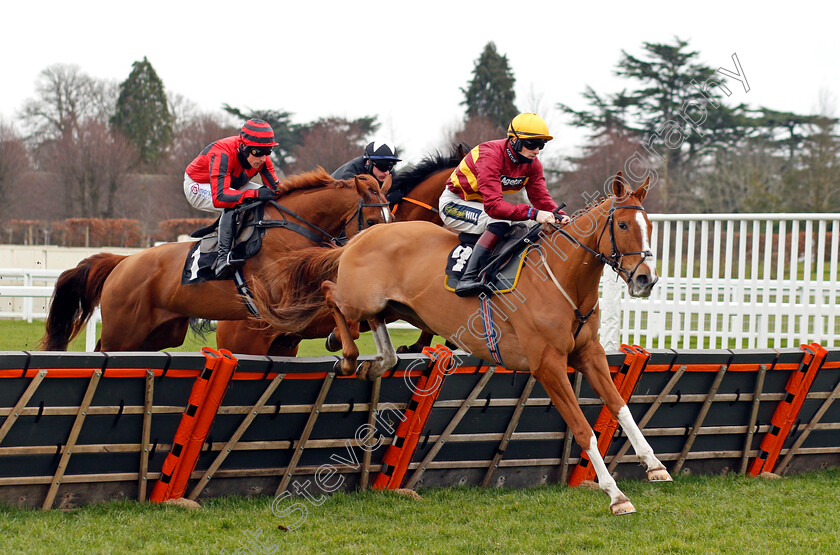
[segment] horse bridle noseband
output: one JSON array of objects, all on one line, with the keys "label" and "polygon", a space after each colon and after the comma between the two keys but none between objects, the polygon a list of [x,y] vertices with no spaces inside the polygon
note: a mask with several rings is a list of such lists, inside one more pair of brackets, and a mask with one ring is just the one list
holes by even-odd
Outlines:
[{"label": "horse bridle noseband", "polygon": [[[555,224],[551,224],[554,229],[558,231],[577,246],[582,248],[594,256],[602,263],[610,267],[618,274],[625,274],[627,281],[631,281],[635,273],[648,257],[653,257],[652,251],[636,251],[620,253],[618,250],[615,237],[614,226],[614,214],[617,209],[633,209],[645,212],[644,207],[639,205],[625,205],[615,206],[615,200],[613,197],[613,204],[608,212],[607,219],[601,231],[596,246],[599,245],[606,230],[609,228],[610,233],[611,253],[609,257],[598,251],[592,249],[581,243],[567,232]],[[621,262],[624,257],[630,255],[642,255],[641,260],[629,271],[622,266]]]},{"label": "horse bridle noseband", "polygon": [[346,236],[346,228],[355,215],[357,222],[359,232],[367,228],[367,227],[363,221],[363,214],[362,212],[364,208],[377,208],[384,209],[383,214],[391,212],[387,209],[391,206],[387,201],[383,203],[364,203],[360,197],[357,209],[344,225],[342,234]]}]

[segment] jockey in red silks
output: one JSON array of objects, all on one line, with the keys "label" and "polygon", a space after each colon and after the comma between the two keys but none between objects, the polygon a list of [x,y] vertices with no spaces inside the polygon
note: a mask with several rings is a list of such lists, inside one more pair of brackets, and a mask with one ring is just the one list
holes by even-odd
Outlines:
[{"label": "jockey in red silks", "polygon": [[[234,270],[230,262],[230,253],[233,237],[234,210],[228,210],[246,201],[255,199],[263,201],[274,199],[278,180],[270,156],[273,147],[279,144],[274,139],[274,132],[268,123],[260,119],[249,119],[242,127],[239,135],[223,138],[208,145],[186,168],[184,180],[184,192],[191,205],[203,211],[222,213],[219,221],[218,238],[218,257],[213,266],[217,278],[226,280]],[[263,186],[250,181],[258,172],[262,177]]]},{"label": "jockey in red silks", "polygon": [[[439,200],[440,215],[446,228],[452,231],[481,234],[455,291],[458,296],[469,296],[479,294],[484,287],[478,276],[493,248],[514,221],[534,220],[540,224],[555,223],[567,224],[570,220],[552,199],[548,193],[541,163],[536,155],[552,137],[544,120],[534,113],[521,113],[510,122],[506,139],[485,142],[472,149],[452,173]],[[504,195],[524,189],[531,204],[514,204],[505,200]]]}]

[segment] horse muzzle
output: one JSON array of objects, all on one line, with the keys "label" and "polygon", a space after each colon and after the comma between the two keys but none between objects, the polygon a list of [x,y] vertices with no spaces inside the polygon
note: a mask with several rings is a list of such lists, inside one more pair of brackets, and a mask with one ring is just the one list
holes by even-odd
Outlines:
[{"label": "horse muzzle", "polygon": [[657,283],[658,279],[657,275],[644,274],[638,273],[640,274],[634,274],[628,282],[628,286],[629,294],[633,297],[638,297],[645,298],[649,297],[655,284]]}]

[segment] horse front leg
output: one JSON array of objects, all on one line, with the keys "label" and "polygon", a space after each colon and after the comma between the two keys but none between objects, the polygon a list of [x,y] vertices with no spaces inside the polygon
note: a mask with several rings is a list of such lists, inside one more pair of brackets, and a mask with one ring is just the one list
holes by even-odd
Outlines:
[{"label": "horse front leg", "polygon": [[606,355],[602,346],[597,340],[593,340],[573,353],[570,358],[571,365],[583,374],[593,389],[603,401],[626,435],[629,439],[634,450],[646,468],[648,481],[656,482],[669,482],[673,480],[660,460],[656,457],[652,448],[643,435],[611,378]]},{"label": "horse front leg", "polygon": [[377,318],[372,318],[367,321],[370,327],[375,343],[377,350],[377,355],[374,361],[366,361],[359,365],[357,373],[357,377],[372,381],[382,376],[385,371],[393,367],[397,364],[397,357],[385,323]]},{"label": "horse front leg", "polygon": [[549,345],[545,347],[535,366],[529,356],[534,377],[542,384],[567,425],[567,430],[572,432],[576,441],[588,456],[597,476],[599,488],[609,496],[611,501],[610,506],[611,512],[616,515],[633,513],[637,510],[623,492],[619,489],[615,480],[610,474],[598,449],[597,440],[579,405],[567,373],[567,357]]},{"label": "horse front leg", "polygon": [[328,281],[324,281],[321,287],[329,310],[335,322],[337,331],[342,344],[342,356],[338,373],[344,376],[352,375],[356,370],[356,365],[359,354],[358,348],[354,341],[346,319],[337,306],[336,300],[335,283]]}]

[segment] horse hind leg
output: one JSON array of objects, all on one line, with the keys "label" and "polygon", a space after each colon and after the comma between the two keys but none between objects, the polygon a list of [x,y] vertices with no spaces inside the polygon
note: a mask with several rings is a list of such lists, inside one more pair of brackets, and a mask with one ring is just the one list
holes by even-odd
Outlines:
[{"label": "horse hind leg", "polygon": [[377,357],[372,361],[366,361],[359,365],[357,376],[360,378],[372,381],[382,376],[385,371],[393,367],[397,364],[397,357],[386,326],[384,322],[376,318],[368,319],[368,321],[377,349]]},{"label": "horse hind leg", "polygon": [[143,342],[140,350],[149,351],[155,351],[173,347],[180,347],[184,342],[189,326],[189,319],[181,317],[172,319],[161,323],[153,330],[149,334]]},{"label": "horse hind leg", "polygon": [[423,348],[430,346],[433,338],[433,333],[422,331],[418,339],[414,344],[397,348],[397,353],[421,353]]},{"label": "horse hind leg", "polygon": [[346,319],[338,308],[336,300],[335,283],[328,281],[324,281],[321,286],[326,302],[328,308],[334,320],[338,334],[342,344],[342,358],[337,373],[344,376],[352,375],[356,370],[356,365],[359,354],[358,348],[354,341]]}]

